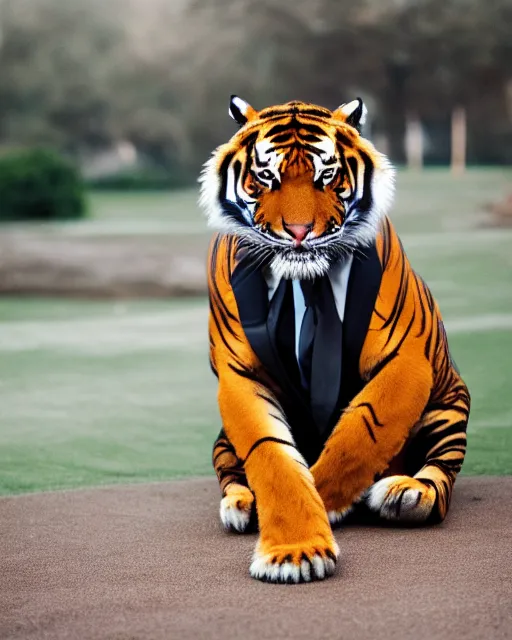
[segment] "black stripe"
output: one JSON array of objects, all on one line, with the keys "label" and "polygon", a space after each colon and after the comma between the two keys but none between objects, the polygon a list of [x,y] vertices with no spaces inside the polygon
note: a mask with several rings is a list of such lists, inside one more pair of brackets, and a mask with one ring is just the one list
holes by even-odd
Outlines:
[{"label": "black stripe", "polygon": [[[448,423],[442,430],[435,433],[434,432],[435,429],[429,425],[429,427],[425,427],[420,430],[418,434],[427,441],[432,438],[437,438],[441,440],[447,437],[467,432],[466,431],[466,422],[458,422],[454,424],[450,424],[448,420]],[[442,424],[438,424],[435,428],[443,426]],[[428,430],[425,434],[425,432],[428,428]]]},{"label": "black stripe", "polygon": [[396,357],[398,356],[400,349],[405,339],[409,333],[415,318],[414,312],[411,320],[402,337],[397,345],[394,350],[387,355],[381,362],[377,364],[371,372],[369,380],[373,379],[379,373],[380,373],[385,366]]},{"label": "black stripe", "polygon": [[[467,408],[445,403],[437,402],[439,403],[434,403],[428,406],[427,410],[430,412],[433,411],[447,411],[452,410],[462,414],[467,417],[470,414]],[[461,422],[460,424],[465,424]]]},{"label": "black stripe", "polygon": [[290,428],[285,418],[281,415],[276,414],[272,413],[269,413],[269,416],[279,421],[280,422],[289,429],[291,429]]},{"label": "black stripe", "polygon": [[[319,136],[324,137],[327,135],[325,129],[324,129],[316,124],[310,123],[300,123],[300,129],[304,130],[309,134],[315,134]],[[299,131],[299,137],[301,135]]]},{"label": "black stripe", "polygon": [[425,307],[423,301],[423,297],[422,293],[420,289],[420,284],[417,276],[414,272],[414,280],[420,303],[421,311],[421,326],[419,331],[416,337],[422,336],[425,330],[426,326],[426,312]]},{"label": "black stripe", "polygon": [[374,443],[376,443],[377,442],[374,434],[370,424],[366,417],[363,414],[362,418],[365,425],[370,436]]},{"label": "black stripe", "polygon": [[313,107],[306,107],[302,109],[296,105],[284,105],[280,108],[272,107],[261,111],[259,115],[261,119],[273,118],[277,116],[281,118],[286,117],[296,116],[300,118],[301,116],[308,117],[319,118],[325,121],[327,117],[329,120],[332,116],[331,112],[325,109]]},{"label": "black stripe", "polygon": [[270,404],[281,413],[284,413],[280,404],[275,398],[271,396],[261,392],[256,392],[256,395],[264,400]]},{"label": "black stripe", "polygon": [[364,176],[363,197],[359,200],[358,207],[359,211],[367,212],[371,209],[373,204],[372,189],[372,181],[374,168],[372,160],[368,154],[360,152],[360,154],[364,164]]},{"label": "black stripe", "polygon": [[426,359],[430,361],[430,351],[432,336],[433,328],[431,328],[425,344],[424,355]]},{"label": "black stripe", "polygon": [[[386,321],[380,329],[384,329],[391,325],[397,319],[403,307],[403,299],[407,290],[405,281],[406,279],[406,264],[402,254],[400,255],[401,261],[401,271],[398,292],[395,298],[393,307]],[[386,344],[388,343],[390,338],[388,337]]]},{"label": "black stripe", "polygon": [[311,143],[320,142],[322,139],[318,136],[315,134],[311,134],[309,133],[304,135],[300,134],[300,137],[303,141]]},{"label": "black stripe", "polygon": [[324,153],[322,149],[318,149],[318,148],[307,143],[303,143],[302,145],[303,149],[314,155],[321,157],[323,153]]},{"label": "black stripe", "polygon": [[234,179],[236,198],[236,202],[239,207],[242,210],[246,208],[246,204],[244,200],[240,196],[238,190],[239,183],[240,181],[240,177],[242,173],[242,164],[240,160],[236,160],[233,164]]},{"label": "black stripe", "polygon": [[280,134],[285,132],[290,133],[290,129],[293,128],[292,121],[289,122],[284,124],[277,124],[272,127],[267,133],[265,137],[270,138],[278,134]]},{"label": "black stripe", "polygon": [[240,140],[240,146],[244,146],[254,144],[258,136],[258,132],[257,131],[255,132],[250,132],[246,135]]},{"label": "black stripe", "polygon": [[227,154],[222,163],[219,170],[219,173],[221,177],[221,187],[219,196],[219,200],[222,201],[226,198],[227,186],[227,175],[229,166],[235,154],[234,152]]},{"label": "black stripe", "polygon": [[233,451],[229,448],[223,448],[223,449],[214,455],[212,462],[213,466],[215,467],[218,460],[221,456],[229,453],[230,454],[234,454],[234,449]]},{"label": "black stripe", "polygon": [[352,177],[352,189],[353,193],[357,193],[358,175],[358,164],[357,160],[353,155],[347,159],[347,163],[350,169],[350,173]]},{"label": "black stripe", "polygon": [[338,130],[336,133],[336,139],[338,143],[339,144],[346,147],[352,147],[352,140],[347,136],[345,134]]},{"label": "black stripe", "polygon": [[[423,437],[425,433],[428,438],[432,433],[432,432],[440,427],[445,425],[450,422],[448,418],[443,418],[430,423],[425,423],[420,432]],[[423,415],[422,420],[424,420],[428,417],[428,413],[430,413],[430,405],[426,411]]]},{"label": "black stripe", "polygon": [[329,117],[328,118],[332,116],[331,112],[326,109],[318,108],[314,107],[314,108],[308,107],[299,111],[297,115],[300,117],[305,115],[308,116],[313,116],[323,118]]},{"label": "black stripe", "polygon": [[384,270],[386,269],[388,264],[391,253],[391,231],[389,218],[385,217],[385,227],[383,235],[384,240],[383,249],[383,266]]},{"label": "black stripe", "polygon": [[[406,298],[409,287],[409,274],[405,271],[405,277],[402,289],[399,294],[395,305],[397,305],[396,312],[392,323],[389,332],[385,345],[386,346],[391,340],[397,327],[398,323],[401,318],[402,313],[404,308]],[[404,271],[405,269],[405,260],[403,260],[403,265]]]},{"label": "black stripe", "polygon": [[[218,256],[218,251],[222,236],[218,235],[215,240],[211,252],[211,282],[215,295],[215,302],[218,307],[223,309],[223,315],[229,317],[233,322],[237,320],[236,316],[229,310],[219,290],[216,277]],[[224,325],[228,323],[223,316],[223,318]],[[228,256],[230,253],[230,247],[228,247]]]},{"label": "black stripe", "polygon": [[376,365],[372,371],[370,375],[369,381],[377,375],[398,355],[398,351],[396,350],[391,352]]},{"label": "black stripe", "polygon": [[[238,360],[238,355],[229,344],[226,339],[222,330],[218,319],[214,309],[211,307],[212,312],[211,316],[213,319],[217,329],[220,337],[223,343],[233,356]],[[223,326],[227,326],[228,330],[231,331],[228,324]]]},{"label": "black stripe", "polygon": [[354,407],[355,408],[367,407],[370,412],[375,425],[380,427],[384,426],[377,418],[375,411],[373,407],[370,403],[366,402],[362,402]]},{"label": "black stripe", "polygon": [[228,367],[236,373],[242,377],[257,383],[262,384],[259,378],[254,371],[249,369],[240,363],[239,364],[240,366],[238,367],[228,362]]},{"label": "black stripe", "polygon": [[405,493],[406,493],[407,489],[405,489],[407,488],[403,489],[398,497],[394,506],[395,510],[395,514],[397,518],[399,518],[401,509],[401,507]]},{"label": "black stripe", "polygon": [[254,450],[262,444],[266,442],[272,442],[287,445],[296,448],[294,443],[289,442],[278,438],[267,436],[259,439],[252,445],[250,449],[242,463],[244,465],[245,465],[249,457]]},{"label": "black stripe", "polygon": [[285,133],[287,132],[279,134],[278,134],[273,137],[272,142],[274,144],[278,144],[288,142],[292,139],[292,134],[291,132]]}]

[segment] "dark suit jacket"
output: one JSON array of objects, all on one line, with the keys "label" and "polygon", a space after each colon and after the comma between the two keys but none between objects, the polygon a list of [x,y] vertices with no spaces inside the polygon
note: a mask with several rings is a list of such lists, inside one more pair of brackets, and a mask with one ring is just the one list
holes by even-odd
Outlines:
[{"label": "dark suit jacket", "polygon": [[[287,287],[279,285],[270,306],[268,298],[268,288],[262,268],[255,267],[249,251],[242,251],[232,276],[231,283],[236,300],[242,325],[251,347],[279,391],[276,395],[284,410],[298,449],[310,465],[314,464],[343,411],[364,385],[359,369],[359,359],[379,290],[383,270],[374,244],[354,256],[348,283],[342,334],[339,345],[333,345],[330,337],[316,334],[315,340],[329,340],[324,353],[332,354],[332,359],[327,364],[325,378],[312,380],[310,395],[304,391],[290,365],[282,356],[278,343],[278,326]],[[315,396],[322,398],[321,411],[315,408]]]}]

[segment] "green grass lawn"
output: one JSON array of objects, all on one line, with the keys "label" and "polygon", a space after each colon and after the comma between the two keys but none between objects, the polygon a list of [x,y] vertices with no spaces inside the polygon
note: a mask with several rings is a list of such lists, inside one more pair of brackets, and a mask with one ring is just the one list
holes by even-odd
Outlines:
[{"label": "green grass lawn", "polygon": [[[211,473],[210,446],[220,426],[216,402],[215,381],[207,363],[206,300],[170,301],[94,301],[0,298],[0,494],[127,482],[148,481]],[[485,203],[499,196],[511,180],[512,171],[475,171],[456,181],[445,172],[433,171],[422,174],[400,174],[398,178],[398,202],[393,215],[411,261],[431,286],[443,312],[453,353],[473,396],[468,453],[463,472],[467,474],[512,474],[512,407],[510,388],[512,373],[512,231],[484,230],[475,225]],[[186,192],[179,194],[147,194],[137,195],[97,194],[92,197],[94,217],[88,222],[51,228],[48,232],[106,234],[141,233],[204,234],[204,224],[195,206],[195,194]]]}]

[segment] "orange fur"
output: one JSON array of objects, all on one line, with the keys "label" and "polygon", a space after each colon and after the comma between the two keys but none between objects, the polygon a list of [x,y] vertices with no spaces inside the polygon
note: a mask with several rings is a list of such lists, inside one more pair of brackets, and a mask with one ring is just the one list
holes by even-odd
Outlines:
[{"label": "orange fur", "polygon": [[[215,235],[210,247],[208,277],[210,297],[210,359],[219,381],[218,397],[223,429],[214,446],[214,464],[223,494],[235,506],[242,496],[241,508],[252,509],[252,494],[256,502],[260,532],[256,556],[271,567],[289,565],[293,576],[310,576],[303,563],[325,562],[326,573],[338,554],[327,515],[344,513],[362,497],[367,496],[369,506],[385,518],[441,521],[447,514],[454,481],[464,459],[470,399],[468,391],[450,357],[440,312],[427,286],[412,269],[389,219],[380,215],[375,241],[382,272],[379,291],[359,360],[359,373],[365,384],[341,414],[316,463],[309,469],[294,442],[283,405],[283,391],[258,359],[244,333],[231,281],[242,255],[252,248],[235,233]],[[216,172],[229,163],[239,167],[239,185],[259,203],[254,215],[255,227],[285,239],[289,225],[311,225],[311,237],[322,238],[345,222],[345,199],[339,193],[365,185],[365,172],[387,172],[386,160],[347,121],[342,108],[334,112],[298,102],[262,110],[246,110],[247,122],[227,145],[220,147],[212,163]],[[292,123],[286,155],[281,158],[279,184],[270,186],[250,168],[249,151],[279,126],[283,132]],[[314,186],[315,163],[307,152],[307,132],[321,130],[336,148],[342,168],[329,183]]]},{"label": "orange fur", "polygon": [[310,169],[303,172],[287,171],[284,176],[281,187],[278,191],[269,191],[261,195],[259,208],[255,219],[265,224],[269,224],[274,232],[280,235],[284,232],[283,222],[287,225],[312,225],[312,236],[320,236],[325,232],[327,224],[331,216],[337,215],[339,224],[343,221],[342,216],[337,212],[332,190],[322,191],[311,189],[312,177],[312,172]]},{"label": "orange fur", "polygon": [[[337,551],[325,509],[314,485],[312,476],[293,446],[293,441],[285,424],[271,416],[273,407],[265,397],[270,391],[265,383],[265,376],[262,371],[261,382],[242,377],[232,368],[241,364],[249,370],[259,370],[259,364],[247,341],[240,324],[235,300],[229,284],[229,267],[234,264],[235,242],[225,236],[214,241],[215,261],[210,254],[210,264],[215,263],[216,269],[209,274],[211,295],[230,320],[229,328],[221,325],[215,310],[210,317],[211,362],[219,377],[218,402],[225,432],[236,452],[237,457],[245,460],[244,468],[248,483],[256,498],[258,506],[258,519],[261,532],[258,549],[261,556],[273,558],[312,556],[317,550],[323,555],[335,557]],[[262,437],[272,437],[290,442],[291,446],[269,442],[258,447],[248,456],[252,445]]]},{"label": "orange fur", "polygon": [[[363,377],[369,382],[343,414],[318,461],[312,469],[316,484],[328,510],[345,510],[370,485],[374,477],[383,473],[396,455],[401,451],[414,425],[425,426],[432,417],[420,422],[430,399],[453,402],[450,408],[441,410],[443,419],[456,423],[469,407],[469,397],[460,377],[451,364],[445,334],[440,328],[441,318],[437,305],[433,301],[430,314],[423,310],[428,307],[430,294],[423,283],[412,270],[390,222],[386,221],[383,232],[378,239],[378,246],[384,269],[379,295],[361,357],[360,366]],[[457,472],[462,463],[464,450],[445,453],[445,459],[455,463]],[[390,322],[396,300],[403,295],[403,302],[397,323]],[[425,467],[418,473],[417,478],[432,479],[440,475]],[[398,356],[374,376],[375,368],[396,351]],[[445,518],[449,500],[443,500],[439,505],[439,517]],[[368,414],[368,402],[372,407],[379,425]],[[465,440],[465,431],[457,432],[452,437]],[[456,473],[447,477],[445,472],[442,478],[453,483]],[[367,428],[372,429],[376,442],[368,437]],[[341,469],[333,478],[333,464]],[[451,397],[457,389],[461,392],[458,397]],[[368,428],[364,418],[371,423]]]}]

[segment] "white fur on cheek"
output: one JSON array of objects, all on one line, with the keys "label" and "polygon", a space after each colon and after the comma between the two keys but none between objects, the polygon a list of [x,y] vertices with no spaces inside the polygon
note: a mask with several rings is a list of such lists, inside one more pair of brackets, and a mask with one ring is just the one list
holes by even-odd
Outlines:
[{"label": "white fur on cheek", "polygon": [[[206,215],[209,227],[221,232],[226,233],[236,234],[240,232],[241,226],[236,222],[232,220],[230,216],[225,214],[220,203],[219,199],[221,187],[221,180],[218,171],[220,162],[224,155],[224,149],[222,145],[213,153],[211,158],[204,164],[199,178],[200,190],[199,205]],[[227,197],[233,201],[237,201],[237,196],[242,196],[245,194],[239,193],[240,185],[234,185],[234,175],[232,169],[229,167],[228,180],[228,190]],[[249,222],[248,218],[252,217],[251,211],[254,206],[254,201],[248,198],[246,202],[248,211],[244,211],[244,215]]]},{"label": "white fur on cheek", "polygon": [[217,156],[219,149],[211,155],[213,156],[204,164],[199,180],[200,184],[200,191],[199,204],[206,214],[209,226],[216,228],[223,225],[226,220],[219,203],[220,180],[217,168],[218,160]]},{"label": "white fur on cheek", "polygon": [[[374,240],[379,230],[381,221],[389,212],[393,201],[395,184],[395,172],[393,167],[386,156],[373,149],[373,153],[376,158],[371,186],[372,208],[364,215],[364,219],[359,219],[356,212],[355,217],[358,222],[357,226],[351,226],[348,230],[342,226],[342,238],[353,247],[370,245]],[[356,194],[356,203],[351,203],[350,207],[355,206],[357,211],[357,201],[363,194]],[[359,186],[362,187],[362,175],[358,180]],[[352,214],[348,216],[350,220]]]}]

